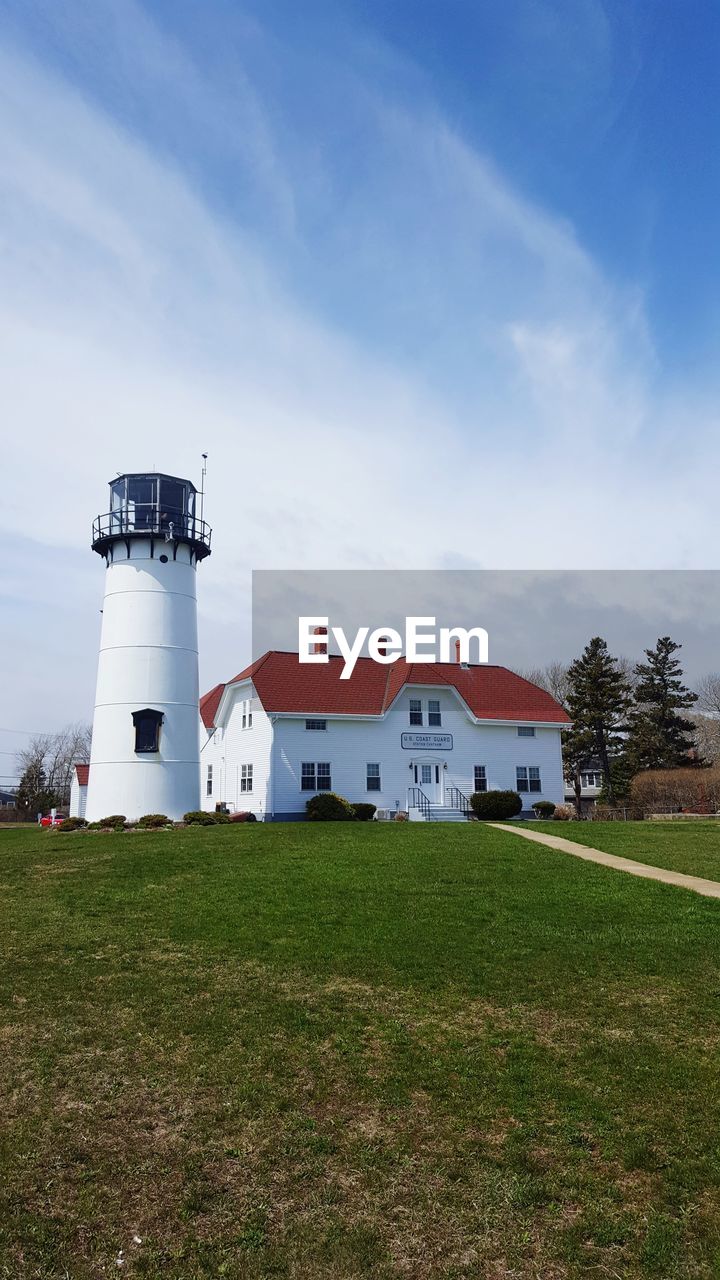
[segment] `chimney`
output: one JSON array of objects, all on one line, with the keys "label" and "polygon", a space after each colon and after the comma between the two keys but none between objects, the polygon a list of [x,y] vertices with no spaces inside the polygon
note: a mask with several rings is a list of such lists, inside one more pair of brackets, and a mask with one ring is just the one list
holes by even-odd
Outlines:
[{"label": "chimney", "polygon": [[455,662],[460,665],[461,655],[461,650],[460,639],[456,637],[455,642]]},{"label": "chimney", "polygon": [[323,637],[323,640],[318,639],[313,643],[312,652],[316,654],[327,654],[327,630],[325,627],[315,626],[313,633],[316,637]]},{"label": "chimney", "polygon": [[378,655],[382,657],[387,656],[387,646],[389,643],[389,637],[385,636],[379,638],[378,645]]}]

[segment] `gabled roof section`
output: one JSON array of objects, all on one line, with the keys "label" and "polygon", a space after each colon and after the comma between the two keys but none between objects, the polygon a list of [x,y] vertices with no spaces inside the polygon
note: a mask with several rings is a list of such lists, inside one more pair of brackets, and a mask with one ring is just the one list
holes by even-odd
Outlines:
[{"label": "gabled roof section", "polygon": [[[330,654],[329,662],[321,664],[301,664],[295,652],[269,651],[233,678],[229,685],[251,679],[266,713],[381,716],[406,686],[442,686],[454,688],[477,719],[531,723],[570,724],[569,718],[561,706],[544,690],[503,667],[486,664],[465,666],[456,663],[412,664],[401,658],[386,667],[366,657],[358,659],[350,680],[342,680],[343,658]],[[204,696],[200,705],[204,722],[210,728],[226,685],[220,684]]]},{"label": "gabled roof section", "polygon": [[89,772],[90,766],[86,763],[76,763],[74,767],[78,783],[81,786],[87,786],[89,779]]},{"label": "gabled roof section", "polygon": [[220,683],[203,696],[200,700],[199,706],[201,718],[206,728],[210,729],[214,727],[215,717],[222,695],[226,686],[224,683]]}]

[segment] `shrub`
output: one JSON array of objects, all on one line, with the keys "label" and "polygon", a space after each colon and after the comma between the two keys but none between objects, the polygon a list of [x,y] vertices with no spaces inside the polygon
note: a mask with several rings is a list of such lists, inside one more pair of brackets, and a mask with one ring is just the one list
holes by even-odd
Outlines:
[{"label": "shrub", "polygon": [[229,821],[235,823],[252,823],[258,821],[255,813],[248,811],[242,811],[231,814],[229,817]]},{"label": "shrub", "polygon": [[355,819],[353,807],[348,800],[332,792],[325,792],[315,795],[306,802],[307,818],[312,821],[346,821]]},{"label": "shrub", "polygon": [[184,822],[188,825],[215,825],[216,819],[216,814],[205,811],[190,811],[184,814]]},{"label": "shrub", "polygon": [[553,815],[553,820],[558,821],[570,821],[575,820],[576,816],[575,806],[563,804],[555,807]]},{"label": "shrub", "polygon": [[59,824],[59,830],[63,832],[71,832],[76,830],[85,828],[87,824],[86,820],[82,818],[73,816],[65,819]]},{"label": "shrub", "polygon": [[146,814],[139,818],[137,824],[138,828],[148,829],[159,828],[167,826],[171,821],[166,815],[160,814]]},{"label": "shrub", "polygon": [[111,815],[101,819],[95,824],[90,824],[94,827],[103,828],[116,828],[120,826],[123,827],[127,821],[126,815]]},{"label": "shrub", "polygon": [[409,816],[406,811],[398,811],[394,816],[394,822],[409,822]]},{"label": "shrub", "polygon": [[551,818],[555,811],[556,805],[549,801],[545,801],[541,800],[534,803],[532,807],[537,817],[543,819],[547,819]]},{"label": "shrub", "polygon": [[366,802],[360,802],[352,805],[355,816],[359,821],[371,821],[374,817],[377,808],[374,804]]},{"label": "shrub", "polygon": [[507,791],[495,790],[496,791],[476,792],[470,798],[471,806],[476,817],[483,820],[493,820],[513,818],[522,810],[522,801],[520,796],[517,792],[508,790]]},{"label": "shrub", "polygon": [[678,812],[713,813],[720,809],[720,768],[716,766],[709,768],[684,768],[668,770],[650,770],[637,774],[632,780],[630,786],[630,798],[632,804],[650,812]]}]

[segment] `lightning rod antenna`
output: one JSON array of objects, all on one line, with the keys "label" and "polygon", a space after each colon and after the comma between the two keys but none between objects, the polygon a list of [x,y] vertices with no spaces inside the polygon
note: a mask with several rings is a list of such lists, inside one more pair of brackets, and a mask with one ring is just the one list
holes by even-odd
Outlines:
[{"label": "lightning rod antenna", "polygon": [[201,499],[200,518],[202,523],[204,517],[204,505],[205,483],[207,472],[207,463],[208,453],[202,453],[203,462],[201,476],[201,488],[200,495]]}]

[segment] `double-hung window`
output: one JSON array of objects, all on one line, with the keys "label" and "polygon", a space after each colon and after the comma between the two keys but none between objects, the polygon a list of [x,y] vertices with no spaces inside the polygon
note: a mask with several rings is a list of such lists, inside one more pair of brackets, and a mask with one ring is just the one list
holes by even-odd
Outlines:
[{"label": "double-hung window", "polygon": [[247,793],[252,792],[253,786],[253,764],[243,764],[240,768],[240,789],[241,793]]},{"label": "double-hung window", "polygon": [[211,764],[207,766],[206,793],[207,796],[212,796],[213,792],[213,765]]},{"label": "double-hung window", "polygon": [[487,792],[487,781],[486,766],[482,765],[474,765],[474,792]]},{"label": "double-hung window", "polygon": [[422,701],[419,699],[409,699],[409,724],[415,726],[423,726]]},{"label": "double-hung window", "polygon": [[366,769],[366,787],[367,791],[381,791],[381,784],[380,763],[368,763]]},{"label": "double-hung window", "polygon": [[540,771],[539,767],[531,766],[518,766],[516,770],[516,788],[519,793],[525,792],[538,793],[542,791]]},{"label": "double-hung window", "polygon": [[329,762],[301,762],[301,790],[306,791],[328,791],[332,790],[331,781],[331,766]]},{"label": "double-hung window", "polygon": [[440,704],[439,700],[428,700],[428,726],[433,727],[440,727],[442,722],[441,717]]}]

